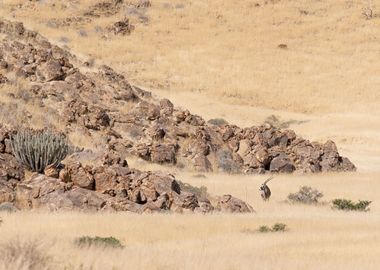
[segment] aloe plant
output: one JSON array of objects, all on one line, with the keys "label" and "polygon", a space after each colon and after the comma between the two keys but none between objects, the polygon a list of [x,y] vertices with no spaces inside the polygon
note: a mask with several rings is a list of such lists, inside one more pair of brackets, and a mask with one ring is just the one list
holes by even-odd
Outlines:
[{"label": "aloe plant", "polygon": [[62,134],[53,133],[53,132],[45,130],[40,130],[36,131],[28,129],[27,130],[23,130],[12,136],[11,141],[11,147],[14,155],[18,161],[32,171],[41,173],[48,165],[57,166],[67,155],[69,151],[68,143],[66,137]]}]

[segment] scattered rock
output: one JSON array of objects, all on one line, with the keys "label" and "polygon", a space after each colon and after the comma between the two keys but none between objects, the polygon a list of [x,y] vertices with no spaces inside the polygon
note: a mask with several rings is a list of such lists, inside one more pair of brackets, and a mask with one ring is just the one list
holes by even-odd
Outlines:
[{"label": "scattered rock", "polygon": [[131,34],[135,27],[131,24],[128,18],[124,18],[123,20],[116,22],[111,26],[107,27],[107,31],[112,33],[115,35],[119,35],[123,36]]}]

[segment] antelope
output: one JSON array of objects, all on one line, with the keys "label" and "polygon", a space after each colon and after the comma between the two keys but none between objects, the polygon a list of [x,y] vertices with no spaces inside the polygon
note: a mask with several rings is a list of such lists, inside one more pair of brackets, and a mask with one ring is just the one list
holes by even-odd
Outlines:
[{"label": "antelope", "polygon": [[273,179],[273,175],[272,177],[268,178],[260,187],[259,189],[261,194],[262,199],[265,201],[269,200],[270,196],[271,196],[271,192],[268,186],[267,185],[268,182]]}]

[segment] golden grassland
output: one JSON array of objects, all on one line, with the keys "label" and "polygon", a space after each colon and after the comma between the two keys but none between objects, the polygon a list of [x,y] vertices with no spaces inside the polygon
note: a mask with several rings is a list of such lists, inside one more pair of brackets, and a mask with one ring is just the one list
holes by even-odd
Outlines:
[{"label": "golden grassland", "polygon": [[[40,250],[50,256],[49,266],[53,269],[103,269],[143,269],[147,267],[151,269],[377,269],[380,262],[379,256],[380,226],[379,182],[378,175],[353,173],[344,175],[329,174],[316,176],[278,176],[270,184],[274,195],[268,203],[262,202],[257,189],[265,177],[253,176],[209,175],[205,178],[196,178],[189,174],[183,174],[179,179],[194,184],[207,186],[211,193],[231,193],[244,199],[253,205],[257,213],[240,215],[220,214],[206,215],[180,214],[153,214],[141,215],[121,213],[65,213],[21,212],[14,214],[2,214],[3,223],[0,227],[0,244],[8,243],[17,239],[21,241],[36,241],[40,246]],[[293,205],[284,202],[289,192],[297,191],[300,185],[308,185],[318,188],[326,195],[321,199],[327,204],[316,206]],[[109,248],[80,248],[74,245],[75,238],[85,235],[106,237],[113,236],[121,240],[126,247],[121,250]],[[361,199],[373,200],[370,212],[343,212],[331,209],[330,199],[341,197],[354,200]],[[260,233],[256,230],[262,225],[272,225],[277,222],[285,223],[288,231],[275,233]],[[0,269],[21,269],[16,265],[6,265],[0,262]]]},{"label": "golden grassland", "polygon": [[[283,121],[294,120],[304,122],[289,126],[305,138],[318,141],[333,140],[337,142],[339,151],[350,158],[358,167],[358,172],[347,174],[332,174],[277,176],[270,184],[273,194],[268,204],[260,200],[258,189],[265,177],[210,174],[200,178],[174,168],[157,166],[134,160],[129,160],[130,165],[143,169],[159,169],[174,173],[180,181],[206,186],[211,194],[229,193],[251,203],[257,213],[244,215],[215,214],[211,215],[138,215],[122,213],[65,213],[21,212],[13,214],[1,214],[3,221],[0,227],[0,245],[16,239],[39,241],[43,251],[52,256],[51,267],[57,269],[163,269],[377,269],[380,262],[380,172],[380,118],[379,63],[380,5],[375,1],[348,0],[344,1],[274,1],[256,1],[260,6],[249,0],[238,1],[214,0],[169,1],[155,0],[145,14],[149,19],[149,24],[137,23],[135,17],[130,17],[137,27],[131,36],[102,38],[95,30],[96,26],[103,27],[123,18],[127,9],[110,17],[95,18],[91,23],[54,28],[47,26],[48,19],[79,16],[97,1],[67,1],[65,9],[60,1],[42,1],[35,3],[10,0],[2,0],[0,4],[0,17],[23,21],[26,26],[38,31],[58,44],[66,46],[82,59],[95,59],[95,66],[106,64],[123,73],[132,83],[153,91],[154,95],[170,98],[174,103],[208,119],[221,117],[242,127],[263,123],[269,115],[278,115]],[[72,244],[75,238],[83,235],[113,236],[122,240],[126,246],[124,250],[80,249]],[[325,204],[318,206],[291,205],[283,202],[289,193],[297,191],[301,185],[308,185],[323,191]],[[372,200],[371,211],[363,213],[333,211],[329,202],[335,198]],[[287,232],[262,234],[254,231],[261,225],[272,225],[278,221],[288,225]],[[375,17],[369,21],[363,18],[362,11],[371,1]],[[0,269],[20,269],[19,265],[0,264]],[[6,102],[4,93],[10,89],[0,89],[1,101]],[[74,140],[86,142],[79,134]],[[278,44],[287,44],[287,49],[278,48]],[[81,29],[87,32],[87,36],[79,35]]]},{"label": "golden grassland", "polygon": [[[138,19],[125,4],[117,15],[95,18],[91,21],[56,28],[49,26],[48,20],[79,16],[83,16],[90,6],[101,1],[42,1],[35,3],[11,0],[3,0],[0,15],[6,18],[21,20],[27,26],[40,32],[55,42],[66,46],[81,57],[94,59],[96,64],[108,64],[125,74],[133,83],[167,92],[183,92],[197,94],[235,104],[253,105],[272,109],[305,113],[346,111],[354,109],[367,111],[378,110],[377,102],[380,97],[377,87],[379,83],[378,46],[380,5],[375,1],[348,0],[344,1],[305,1],[301,0],[283,1],[259,0],[255,1],[243,0],[238,2],[222,0],[205,1],[197,0],[187,1],[177,0],[171,1],[159,0],[151,1],[153,5],[141,14],[149,18],[148,24],[138,23]],[[137,27],[130,36],[101,38],[95,27],[104,27],[128,16]],[[374,15],[373,20],[366,20],[362,13],[371,1]],[[288,49],[279,49],[278,44],[286,44]],[[63,37],[67,38],[68,42],[62,42]],[[23,7],[17,6],[23,2]]]}]

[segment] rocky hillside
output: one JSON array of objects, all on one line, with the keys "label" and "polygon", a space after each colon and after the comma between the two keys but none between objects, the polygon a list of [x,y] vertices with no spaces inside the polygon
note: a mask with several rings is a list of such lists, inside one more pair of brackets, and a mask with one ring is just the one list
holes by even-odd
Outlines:
[{"label": "rocky hillside", "polygon": [[188,111],[174,106],[168,99],[155,99],[151,93],[130,85],[124,76],[115,72],[109,66],[102,66],[98,69],[89,68],[90,63],[79,61],[77,57],[65,50],[52,44],[38,33],[25,29],[22,23],[5,21],[0,21],[0,31],[4,36],[0,44],[1,92],[7,102],[2,102],[3,117],[3,124],[25,126],[33,126],[36,109],[44,116],[41,126],[61,130],[70,137],[85,137],[92,148],[115,151],[122,156],[133,155],[155,163],[170,164],[199,171],[214,172],[218,171],[231,173],[300,172],[350,171],[356,168],[348,159],[340,156],[334,143],[330,141],[323,144],[312,142],[299,137],[291,130],[279,130],[268,125],[248,128],[242,128],[222,122],[207,123],[203,118]]},{"label": "rocky hillside", "polygon": [[67,158],[59,169],[52,166],[45,167],[44,174],[33,173],[32,175],[26,176],[23,168],[12,154],[9,144],[10,137],[13,132],[0,126],[0,209],[6,210],[21,209],[33,209],[40,208],[52,210],[79,210],[112,211],[129,211],[137,213],[170,211],[178,213],[189,212],[207,213],[216,211],[244,213],[253,211],[252,207],[244,202],[230,195],[224,195],[220,197],[200,192],[195,188],[177,181],[174,176],[158,172],[145,172],[129,168],[127,162],[114,151],[109,151],[90,165],[82,165],[81,161],[85,158],[86,152],[77,153]]}]

